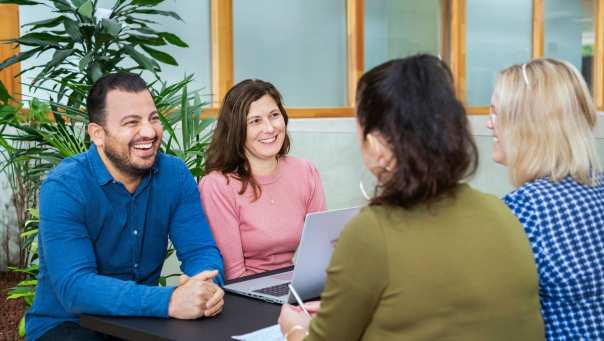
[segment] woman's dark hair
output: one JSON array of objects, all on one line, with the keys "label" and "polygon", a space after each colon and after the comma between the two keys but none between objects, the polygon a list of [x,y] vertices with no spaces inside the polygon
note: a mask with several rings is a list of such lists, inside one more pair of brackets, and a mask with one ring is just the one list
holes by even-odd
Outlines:
[{"label": "woman's dark hair", "polygon": [[[213,171],[218,171],[224,174],[228,181],[230,175],[233,175],[243,183],[239,194],[244,194],[249,184],[253,187],[255,201],[261,194],[261,188],[252,175],[250,164],[246,157],[244,148],[247,135],[247,117],[251,104],[267,94],[274,100],[283,116],[286,126],[288,122],[288,116],[282,104],[282,98],[279,92],[271,83],[255,79],[247,79],[233,86],[227,93],[219,113],[217,123],[211,143],[207,150],[205,168],[206,173]],[[288,153],[290,146],[290,140],[286,130],[283,144],[276,157],[280,157]]]},{"label": "woman's dark hair", "polygon": [[459,182],[475,173],[478,162],[478,152],[470,131],[464,107],[455,96],[451,71],[446,64],[434,56],[424,54],[390,61],[373,68],[362,76],[357,86],[357,117],[364,139],[369,133],[378,132],[386,141],[392,150],[396,163],[394,169],[385,176],[378,188],[377,196],[371,200],[371,205],[390,205],[408,208],[421,204],[430,204],[445,195],[454,195],[455,189]]},{"label": "woman's dark hair", "polygon": [[117,73],[107,74],[98,79],[90,89],[87,98],[87,110],[89,118],[89,122],[99,124],[100,126],[104,126],[105,120],[105,114],[106,98],[108,93],[113,90],[119,90],[132,93],[136,93],[148,90],[147,85],[141,77],[135,74],[126,72],[119,72]]}]

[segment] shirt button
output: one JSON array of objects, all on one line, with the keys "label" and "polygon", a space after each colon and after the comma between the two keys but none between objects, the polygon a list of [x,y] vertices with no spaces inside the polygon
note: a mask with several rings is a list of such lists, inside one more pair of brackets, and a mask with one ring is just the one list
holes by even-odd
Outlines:
[{"label": "shirt button", "polygon": [[138,235],[138,231],[136,228],[133,232],[133,233],[135,236]]},{"label": "shirt button", "polygon": [[138,269],[139,265],[138,263],[135,263],[134,266],[135,269]]}]

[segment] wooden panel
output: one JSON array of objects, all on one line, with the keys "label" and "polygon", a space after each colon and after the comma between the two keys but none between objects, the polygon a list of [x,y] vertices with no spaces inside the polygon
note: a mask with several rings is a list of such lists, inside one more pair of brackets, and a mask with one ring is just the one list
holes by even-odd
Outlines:
[{"label": "wooden panel", "polygon": [[597,0],[594,14],[595,26],[595,41],[593,63],[594,70],[593,83],[593,89],[594,99],[599,110],[604,111],[604,0]]},{"label": "wooden panel", "polygon": [[532,59],[544,57],[544,0],[533,0],[532,5]]},{"label": "wooden panel", "polygon": [[347,0],[347,63],[348,105],[352,108],[355,104],[356,88],[358,81],[362,75],[364,70],[364,0]]},{"label": "wooden panel", "polygon": [[233,85],[233,27],[232,0],[211,0],[211,48],[212,80],[213,106],[218,106],[223,99],[226,93]]},{"label": "wooden panel", "polygon": [[[333,108],[286,108],[289,119],[298,118],[330,118],[337,117],[355,117],[355,112],[353,107],[335,107]],[[466,112],[470,115],[489,115],[489,106],[484,106],[482,107],[466,107]],[[206,118],[209,117],[217,117],[218,115],[219,108],[207,108],[202,111],[202,117]]]},{"label": "wooden panel", "polygon": [[467,114],[472,115],[488,115],[490,111],[490,107],[488,106],[481,106],[479,107],[466,107],[466,110]]},{"label": "wooden panel", "polygon": [[451,71],[453,72],[455,83],[456,94],[460,101],[465,102],[466,92],[466,42],[466,0],[450,0],[449,4],[451,17],[450,20],[450,45],[451,49],[450,62]]},{"label": "wooden panel", "polygon": [[[5,39],[15,38],[19,37],[20,32],[19,27],[19,16],[18,5],[12,5],[2,4],[0,7],[0,40]],[[20,77],[14,78],[20,71],[20,64],[16,64],[6,69],[0,71],[0,79],[7,89],[10,95],[18,101],[21,99],[21,90]],[[4,44],[0,44],[0,61],[3,61],[19,52],[19,48],[13,45]]]},{"label": "wooden panel", "polygon": [[[289,119],[296,118],[311,118],[334,117],[352,117],[355,115],[354,108],[350,107],[335,107],[333,108],[286,108],[288,115]],[[207,108],[202,111],[202,117],[217,117],[218,115],[219,108]]]},{"label": "wooden panel", "polygon": [[450,44],[451,40],[451,21],[450,0],[440,0],[441,16],[440,44],[440,50],[439,52],[441,59],[450,65],[451,61],[451,48]]}]

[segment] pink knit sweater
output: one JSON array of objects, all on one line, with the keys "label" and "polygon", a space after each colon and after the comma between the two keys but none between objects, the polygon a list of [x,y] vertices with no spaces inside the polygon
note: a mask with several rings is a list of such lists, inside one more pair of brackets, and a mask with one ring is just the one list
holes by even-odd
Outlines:
[{"label": "pink knit sweater", "polygon": [[215,171],[204,176],[199,184],[201,200],[223,258],[226,278],[230,279],[285,267],[292,264],[292,258],[300,240],[305,214],[325,210],[325,198],[320,176],[315,167],[305,160],[290,156],[284,156],[279,159],[276,175],[272,176],[255,176],[263,191],[257,201],[252,201],[252,190],[250,185],[242,196],[238,194],[241,188],[241,182],[230,176],[228,181],[222,173]]}]

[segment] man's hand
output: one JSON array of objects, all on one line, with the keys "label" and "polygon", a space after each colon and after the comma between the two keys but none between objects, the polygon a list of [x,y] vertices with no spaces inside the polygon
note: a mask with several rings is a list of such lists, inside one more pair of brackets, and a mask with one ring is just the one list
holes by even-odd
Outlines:
[{"label": "man's hand", "polygon": [[174,318],[183,319],[195,319],[204,316],[214,316],[221,312],[224,304],[224,292],[219,286],[211,281],[218,273],[217,269],[212,271],[204,271],[192,277],[181,275],[179,279],[179,285],[174,291],[171,297],[169,305],[169,316]]}]

